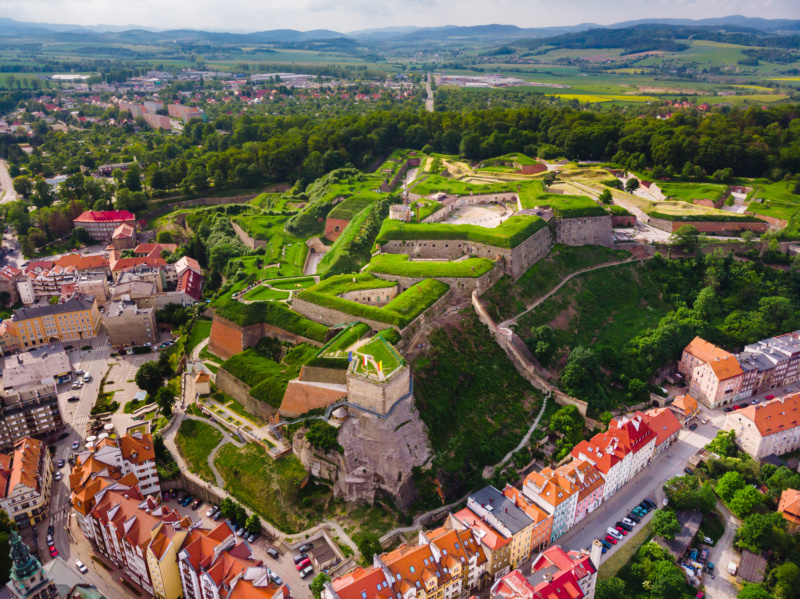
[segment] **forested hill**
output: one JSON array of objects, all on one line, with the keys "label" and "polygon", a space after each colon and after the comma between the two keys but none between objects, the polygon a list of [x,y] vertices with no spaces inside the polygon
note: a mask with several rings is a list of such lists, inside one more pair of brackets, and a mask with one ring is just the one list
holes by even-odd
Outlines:
[{"label": "forested hill", "polygon": [[587,49],[624,48],[627,54],[648,51],[681,51],[687,47],[686,39],[703,40],[733,44],[791,49],[800,47],[800,35],[768,35],[754,29],[732,26],[696,27],[656,24],[648,24],[619,29],[599,28],[544,38],[518,40],[515,45],[531,48],[546,47],[550,48]]}]

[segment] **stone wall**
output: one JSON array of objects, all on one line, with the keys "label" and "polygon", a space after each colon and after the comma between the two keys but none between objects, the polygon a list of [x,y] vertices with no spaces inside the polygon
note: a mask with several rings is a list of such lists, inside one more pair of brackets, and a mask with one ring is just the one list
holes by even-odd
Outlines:
[{"label": "stone wall", "polygon": [[209,350],[214,354],[222,358],[227,359],[257,344],[260,339],[266,336],[274,337],[295,345],[300,343],[305,342],[317,347],[321,347],[321,343],[289,332],[266,323],[258,323],[244,327],[215,314],[213,318],[209,344]]},{"label": "stone wall", "polygon": [[188,200],[178,201],[162,205],[139,216],[139,219],[150,220],[174,210],[190,207],[197,207],[212,206],[230,204],[244,204],[257,197],[260,194],[254,193],[245,195],[226,197],[202,198]]},{"label": "stone wall", "polygon": [[[471,294],[473,290],[477,290],[479,295],[483,293],[496,283],[505,274],[504,269],[502,264],[496,264],[490,271],[479,277],[434,277],[438,280],[450,286],[454,298],[468,298]],[[397,281],[399,285],[398,294],[425,279],[422,277],[410,277],[380,273],[373,273],[375,276],[386,280]]]},{"label": "stone wall", "polygon": [[374,320],[354,316],[340,311],[315,304],[299,298],[294,298],[292,304],[293,310],[310,319],[328,326],[334,326],[352,322],[357,320],[366,323],[375,330],[381,330],[394,326],[389,324]]},{"label": "stone wall", "polygon": [[341,295],[343,299],[367,305],[380,306],[384,305],[394,299],[398,294],[398,286],[393,287],[388,287],[372,289],[364,289],[347,292]]},{"label": "stone wall", "polygon": [[556,236],[556,242],[572,246],[595,245],[611,246],[613,242],[612,225],[612,218],[609,214],[604,216],[561,219],[555,220]]},{"label": "stone wall", "polygon": [[516,247],[511,252],[511,258],[506,265],[506,272],[511,275],[515,281],[521,277],[528,269],[540,260],[547,256],[552,248],[554,242],[552,233],[549,226],[545,226]]},{"label": "stone wall", "polygon": [[419,331],[428,325],[438,316],[448,310],[455,300],[455,292],[451,287],[440,299],[410,323],[407,327],[400,331],[401,335],[401,341],[396,346],[399,351],[405,351],[407,345]]},{"label": "stone wall", "polygon": [[636,216],[632,215],[628,216],[612,216],[612,227],[633,227],[636,223]]},{"label": "stone wall", "polygon": [[231,224],[235,232],[244,245],[251,249],[255,249],[261,247],[266,247],[267,243],[265,240],[259,240],[252,237],[240,226],[231,219]]},{"label": "stone wall", "polygon": [[215,382],[217,387],[224,393],[236,400],[244,406],[246,411],[268,422],[278,411],[267,403],[259,400],[249,395],[250,387],[232,375],[223,368],[220,368],[217,373]]},{"label": "stone wall", "polygon": [[353,373],[350,369],[347,373],[347,395],[349,403],[356,404],[380,414],[386,414],[398,400],[409,393],[411,389],[410,368],[406,366],[391,374],[388,379],[383,381]]},{"label": "stone wall", "polygon": [[761,219],[765,221],[773,228],[778,228],[778,229],[786,227],[789,221],[773,217],[750,212],[746,210],[745,214],[751,215]]},{"label": "stone wall", "polygon": [[649,217],[648,224],[654,227],[671,233],[677,230],[682,226],[687,225],[695,226],[700,232],[718,234],[733,233],[747,230],[751,230],[755,232],[764,232],[768,230],[769,226],[766,222],[709,222],[687,221],[682,220],[674,221]]},{"label": "stone wall", "polygon": [[460,196],[454,201],[443,207],[422,220],[423,223],[432,223],[439,222],[455,211],[464,206],[470,206],[492,202],[496,203],[509,202],[517,203],[518,199],[515,192],[502,192],[494,194],[481,194],[464,196]]}]

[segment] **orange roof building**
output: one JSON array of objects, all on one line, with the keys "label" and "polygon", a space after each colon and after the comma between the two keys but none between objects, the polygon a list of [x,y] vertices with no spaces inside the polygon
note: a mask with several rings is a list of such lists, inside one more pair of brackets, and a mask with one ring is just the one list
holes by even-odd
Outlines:
[{"label": "orange roof building", "polygon": [[787,521],[791,530],[793,531],[800,527],[800,491],[792,489],[783,490],[778,507],[778,512],[782,514]]},{"label": "orange roof building", "polygon": [[656,408],[643,413],[637,411],[637,416],[641,416],[644,421],[647,425],[656,435],[656,442],[655,453],[660,453],[666,450],[677,438],[678,434],[682,427],[682,424],[670,408]]},{"label": "orange roof building", "polygon": [[700,409],[697,400],[690,395],[676,396],[673,402],[669,406],[669,408],[683,425],[687,421],[696,416]]},{"label": "orange roof building", "polygon": [[553,519],[550,543],[552,543],[574,525],[579,493],[579,489],[566,470],[545,468],[540,472],[533,472],[526,477],[522,487],[522,493],[550,515]]},{"label": "orange roof building", "polygon": [[727,431],[734,431],[737,445],[755,459],[761,459],[770,455],[779,455],[800,449],[800,392],[766,402],[750,406],[728,413],[723,428]]},{"label": "orange roof building", "polygon": [[511,570],[510,556],[511,552],[511,537],[505,537],[485,522],[469,508],[465,508],[450,516],[448,521],[451,527],[470,529],[482,548],[487,558],[486,573],[493,579],[497,576]]},{"label": "orange roof building", "polygon": [[733,355],[730,353],[699,337],[695,337],[684,349],[678,367],[678,371],[685,375],[689,379],[691,378],[693,369],[697,366],[718,358],[725,358]]},{"label": "orange roof building", "polygon": [[553,520],[552,515],[547,512],[538,506],[518,489],[507,484],[503,492],[505,496],[512,500],[518,508],[525,512],[534,522],[534,526],[531,535],[531,546],[530,553],[534,554],[549,546],[552,533],[552,526]]},{"label": "orange roof building", "polygon": [[47,516],[53,475],[53,466],[50,454],[42,441],[28,437],[24,437],[15,443],[13,454],[0,458],[0,506],[18,526],[34,525],[45,520]]}]

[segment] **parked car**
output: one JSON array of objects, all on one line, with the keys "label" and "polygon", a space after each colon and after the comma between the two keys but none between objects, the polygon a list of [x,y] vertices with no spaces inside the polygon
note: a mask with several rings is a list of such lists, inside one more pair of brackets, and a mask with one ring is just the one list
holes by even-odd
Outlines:
[{"label": "parked car", "polygon": [[611,544],[607,541],[603,539],[598,539],[598,541],[602,544],[605,549],[609,549],[611,548]]},{"label": "parked car", "polygon": [[77,381],[73,383],[72,388],[73,389],[79,389],[83,386],[83,382],[81,381]]},{"label": "parked car", "polygon": [[623,536],[621,533],[614,528],[609,527],[607,530],[607,533],[617,540],[622,540]]},{"label": "parked car", "polygon": [[270,547],[266,549],[267,554],[274,559],[278,559],[280,555],[280,554],[274,547]]},{"label": "parked car", "polygon": [[243,526],[241,527],[239,527],[236,531],[236,536],[238,537],[242,537],[244,534],[245,530]]},{"label": "parked car", "polygon": [[794,392],[793,388],[790,387],[785,389],[785,393],[792,393]]},{"label": "parked car", "polygon": [[219,508],[216,506],[212,505],[207,511],[206,513],[206,517],[212,517],[216,512]]},{"label": "parked car", "polygon": [[698,557],[698,562],[702,563],[706,562],[709,556],[709,550],[707,549],[703,549]]},{"label": "parked car", "polygon": [[260,533],[256,532],[252,533],[251,533],[248,539],[248,541],[252,543],[256,541],[260,535]]},{"label": "parked car", "polygon": [[729,413],[733,411],[734,410],[730,407],[726,407],[722,410],[726,413]]},{"label": "parked car", "polygon": [[53,536],[51,532],[48,532],[46,539],[48,544],[49,545],[53,545],[54,541],[53,540]]},{"label": "parked car", "polygon": [[83,381],[86,383],[90,382],[91,380],[91,375],[88,373],[86,373],[83,377]]},{"label": "parked car", "polygon": [[296,568],[299,572],[308,566],[312,564],[309,558],[307,558],[302,561],[296,565]]},{"label": "parked car", "polygon": [[607,534],[605,538],[605,541],[613,545],[615,545],[617,543],[617,539],[616,538],[609,534]]},{"label": "parked car", "polygon": [[77,569],[79,570],[79,572],[84,574],[88,572],[88,568],[79,560],[76,560],[75,564]]},{"label": "parked car", "polygon": [[709,537],[705,536],[707,537],[704,537],[703,542],[706,544],[712,544],[713,542],[713,540]]},{"label": "parked car", "polygon": [[218,510],[214,515],[212,519],[215,521],[217,521],[221,519],[222,518],[222,514],[221,510]]},{"label": "parked car", "polygon": [[170,493],[168,490],[164,490],[166,491],[163,491],[162,496],[163,501],[169,501],[171,498]]},{"label": "parked car", "polygon": [[648,513],[652,509],[649,504],[645,503],[647,502],[642,501],[637,507],[641,510],[645,512],[645,514]]},{"label": "parked car", "polygon": [[714,569],[714,563],[709,562],[706,567],[706,570],[711,573],[713,573]]},{"label": "parked car", "polygon": [[60,470],[56,472],[54,478],[56,481],[60,481],[61,480],[63,476],[61,471]]},{"label": "parked car", "polygon": [[300,563],[306,559],[308,559],[308,557],[305,553],[301,553],[293,558],[294,564],[296,565]]},{"label": "parked car", "polygon": [[298,550],[301,553],[305,553],[314,547],[313,543],[305,543],[305,544],[299,547]]},{"label": "parked car", "polygon": [[280,586],[283,584],[282,580],[277,574],[270,570],[269,574],[271,579],[276,585]]},{"label": "parked car", "polygon": [[57,549],[56,549],[54,545],[50,545],[49,548],[49,550],[51,557],[58,557],[59,553]]},{"label": "parked car", "polygon": [[624,523],[621,521],[617,521],[614,525],[615,527],[620,528],[628,532],[632,531],[633,527]]},{"label": "parked car", "polygon": [[622,520],[623,523],[632,527],[634,527],[636,526],[636,522],[631,519],[627,517],[624,517]]},{"label": "parked car", "polygon": [[684,472],[688,475],[694,475],[694,471],[687,467],[688,468],[684,468]]},{"label": "parked car", "polygon": [[81,369],[79,369],[75,371],[75,373],[77,376],[81,376],[85,374],[85,371]]},{"label": "parked car", "polygon": [[191,509],[194,510],[198,509],[201,504],[202,504],[202,500],[200,499],[198,499],[194,501],[191,506]]},{"label": "parked car", "polygon": [[186,496],[181,503],[182,506],[185,507],[192,503],[193,499],[191,496]]},{"label": "parked car", "polygon": [[313,568],[310,564],[300,572],[300,574],[301,578],[305,578],[310,575],[314,572]]},{"label": "parked car", "polygon": [[615,529],[624,536],[627,536],[628,532],[624,527],[620,526],[616,526]]},{"label": "parked car", "polygon": [[697,429],[698,425],[695,423],[693,423],[689,428],[690,431],[693,431]]},{"label": "parked car", "polygon": [[77,396],[71,396],[66,400],[69,402],[79,402],[80,400],[81,399]]},{"label": "parked car", "polygon": [[60,469],[61,467],[62,469],[65,464],[65,460],[63,459],[59,459],[57,463],[57,467]]},{"label": "parked car", "polygon": [[641,519],[636,515],[632,512],[627,515],[627,518],[638,524],[639,523],[641,522]]}]

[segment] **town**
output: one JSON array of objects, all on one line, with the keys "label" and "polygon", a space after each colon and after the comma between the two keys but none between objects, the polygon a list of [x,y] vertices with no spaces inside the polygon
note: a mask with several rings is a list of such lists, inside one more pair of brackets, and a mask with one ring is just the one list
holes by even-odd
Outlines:
[{"label": "town", "polygon": [[[790,598],[797,595],[800,507],[800,285],[800,171],[791,73],[773,69],[755,104],[743,99],[755,82],[738,74],[699,93],[628,90],[616,81],[607,106],[589,100],[582,82],[559,74],[581,62],[584,76],[621,76],[684,50],[675,42],[606,50],[596,30],[497,43],[463,41],[471,50],[456,49],[445,27],[438,45],[410,51],[400,39],[334,38],[264,42],[208,33],[209,45],[144,30],[154,46],[113,46],[121,59],[60,59],[36,70],[22,52],[0,72],[0,595],[14,599],[157,597],[161,599],[433,599]],[[782,33],[743,34],[694,27],[688,43],[784,44]],[[537,75],[521,70],[555,51],[559,60]],[[651,35],[683,35],[664,25]],[[620,39],[640,35],[620,27]]]}]

